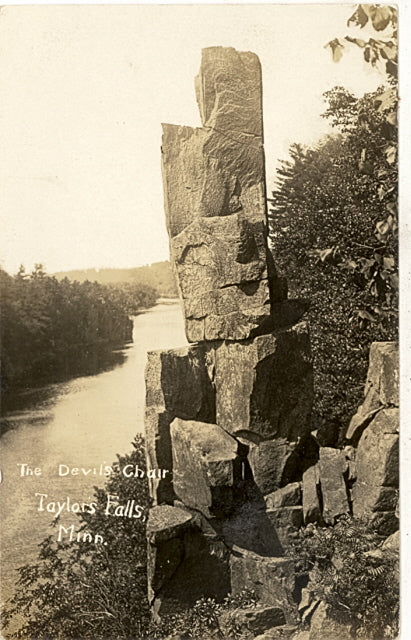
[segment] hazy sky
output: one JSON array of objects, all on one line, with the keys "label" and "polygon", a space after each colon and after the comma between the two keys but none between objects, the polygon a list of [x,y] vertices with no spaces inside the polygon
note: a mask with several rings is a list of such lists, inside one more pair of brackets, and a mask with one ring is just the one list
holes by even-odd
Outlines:
[{"label": "hazy sky", "polygon": [[168,241],[165,229],[160,161],[161,122],[201,126],[194,93],[194,77],[198,72],[202,47],[220,45],[254,51],[259,55],[263,70],[265,146],[268,183],[271,187],[277,159],[285,156],[291,142],[314,143],[326,130],[326,122],[319,117],[324,108],[321,93],[340,83],[359,95],[376,87],[384,78],[365,64],[356,46],[336,65],[324,43],[348,32],[346,22],[354,5],[200,5],[8,6],[1,9],[0,32],[1,49],[0,64],[0,208],[3,228],[1,254],[3,268],[14,273],[21,262],[30,270],[34,262],[43,262],[48,272],[89,267],[131,267],[168,258]]}]

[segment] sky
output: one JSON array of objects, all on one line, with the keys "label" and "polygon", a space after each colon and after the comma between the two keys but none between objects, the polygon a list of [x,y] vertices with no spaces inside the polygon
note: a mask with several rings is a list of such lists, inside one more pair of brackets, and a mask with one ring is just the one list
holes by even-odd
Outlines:
[{"label": "sky", "polygon": [[350,33],[345,24],[354,7],[349,4],[291,4],[198,5],[72,5],[4,6],[0,14],[0,150],[0,210],[2,229],[0,252],[1,266],[14,274],[23,263],[29,271],[35,263],[43,263],[48,273],[72,269],[137,266],[168,259],[168,241],[165,225],[160,157],[161,122],[201,126],[194,90],[194,78],[199,70],[202,47],[220,45],[253,51],[260,56],[263,73],[264,123],[267,183],[270,192],[279,158],[285,158],[291,142],[315,143],[328,129],[320,114],[325,110],[322,93],[338,84],[358,95],[374,90],[385,78],[362,61],[360,49],[348,47],[340,63],[334,63],[325,45],[330,39]]}]

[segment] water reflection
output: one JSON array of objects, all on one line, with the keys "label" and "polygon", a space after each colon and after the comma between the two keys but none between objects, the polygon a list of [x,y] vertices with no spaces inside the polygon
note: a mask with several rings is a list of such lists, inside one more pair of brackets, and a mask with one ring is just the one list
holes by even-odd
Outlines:
[{"label": "water reflection", "polygon": [[[80,376],[89,376],[96,375],[104,371],[108,371],[123,364],[127,357],[127,351],[132,345],[125,345],[120,349],[114,349],[107,344],[94,346],[88,346],[84,350],[69,354],[57,364],[49,374],[26,382],[25,386],[3,392],[2,399],[1,413],[8,416],[0,420],[0,435],[17,424],[20,418],[24,419],[26,413],[19,416],[19,412],[33,408],[41,404],[43,408],[56,401],[59,396],[65,393],[66,388],[61,383]],[[32,418],[41,422],[41,416],[36,416]]]},{"label": "water reflection", "polygon": [[[87,475],[58,477],[58,465],[63,464],[73,467],[93,468],[105,463],[110,464],[116,459],[116,453],[129,453],[135,434],[143,432],[145,390],[144,377],[147,350],[177,347],[186,344],[180,307],[175,303],[170,305],[160,304],[148,312],[137,316],[134,323],[134,343],[111,353],[93,353],[91,358],[82,359],[77,370],[77,377],[20,391],[2,422],[9,427],[2,437],[2,461],[3,481],[0,487],[0,508],[3,516],[1,541],[2,561],[2,598],[11,593],[16,577],[16,568],[37,558],[37,544],[50,532],[49,525],[53,518],[52,514],[38,511],[39,500],[35,492],[47,494],[53,500],[64,500],[68,495],[75,501],[91,501],[95,485],[102,486],[105,478]],[[20,477],[18,464],[25,463],[42,469],[42,476]]]}]

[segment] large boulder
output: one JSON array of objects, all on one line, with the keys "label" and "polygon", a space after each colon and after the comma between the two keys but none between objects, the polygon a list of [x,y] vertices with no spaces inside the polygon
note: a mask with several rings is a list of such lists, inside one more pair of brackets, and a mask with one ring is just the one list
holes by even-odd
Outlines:
[{"label": "large boulder", "polygon": [[150,510],[146,532],[148,545],[147,562],[148,584],[148,592],[149,602],[153,601],[156,595],[171,578],[177,568],[183,560],[184,554],[184,534],[195,526],[192,516],[185,510],[167,505],[160,505]]},{"label": "large boulder", "polygon": [[173,484],[174,490],[179,499],[187,506],[198,510],[208,517],[232,512],[233,502],[233,490],[240,481],[242,476],[242,470],[241,445],[218,425],[193,421],[187,421],[176,418],[171,425],[171,432],[173,463]]},{"label": "large boulder", "polygon": [[165,502],[172,502],[174,496],[172,488],[172,461],[170,427],[172,420],[176,417],[215,422],[215,391],[208,373],[208,350],[200,345],[175,349],[153,351],[149,351],[145,374],[146,384],[145,437],[148,470],[161,469],[169,473],[153,474],[149,479],[150,493],[155,504]]},{"label": "large boulder", "polygon": [[379,411],[386,407],[399,407],[399,360],[398,345],[393,342],[373,342],[370,348],[369,365],[364,393],[365,398],[363,403],[352,418],[345,437],[356,447],[364,431]]},{"label": "large boulder", "polygon": [[230,591],[230,569],[228,552],[223,545],[219,545],[217,554],[214,541],[210,541],[201,531],[190,529],[184,533],[183,537],[174,538],[158,546],[149,545],[149,550],[158,558],[157,563],[161,562],[161,569],[162,581],[155,582],[156,591],[149,592],[154,620],[159,620],[164,615],[174,615],[180,611],[189,609],[201,598],[213,598],[220,602],[225,598]]},{"label": "large boulder", "polygon": [[323,501],[323,517],[325,522],[329,524],[334,524],[337,518],[342,515],[350,513],[347,489],[344,477],[345,466],[343,457],[340,450],[328,447],[321,447],[319,451],[320,456],[319,461],[319,470],[321,490]]},{"label": "large boulder", "polygon": [[358,446],[356,458],[357,479],[352,491],[354,515],[359,516],[367,515],[382,533],[390,534],[398,527],[398,520],[396,514],[399,480],[399,421],[398,408],[382,409],[363,433]]},{"label": "large boulder", "polygon": [[350,640],[354,637],[352,631],[352,627],[349,623],[345,624],[338,621],[332,616],[331,607],[322,601],[312,614],[310,629],[309,640]]},{"label": "large boulder", "polygon": [[309,431],[309,421],[313,398],[313,378],[309,336],[307,324],[303,321],[295,326],[240,342],[223,342],[216,346],[215,359],[215,382],[217,390],[216,409],[217,423],[230,433],[254,442],[258,444],[263,441],[281,438],[290,442],[295,442]]},{"label": "large boulder", "polygon": [[208,374],[208,349],[202,345],[194,345],[174,349],[150,351],[147,354],[147,362],[145,374],[146,380],[146,407],[158,407],[185,419],[214,419],[215,413],[215,393],[212,382]]},{"label": "large boulder", "polygon": [[387,537],[384,542],[381,548],[384,551],[390,552],[399,555],[400,551],[400,533],[401,532],[397,531]]},{"label": "large boulder", "polygon": [[223,612],[219,619],[220,627],[224,633],[226,629],[229,635],[234,626],[237,631],[242,633],[242,638],[249,640],[254,640],[256,634],[260,634],[272,628],[285,625],[285,616],[281,607],[258,605],[247,607],[239,608],[233,611]]},{"label": "large boulder", "polygon": [[250,500],[250,501],[237,505],[234,511],[230,516],[220,520],[216,520],[213,524],[221,536],[225,543],[229,548],[238,547],[251,551],[264,556],[273,556],[278,557],[283,556],[283,547],[277,531],[264,507],[264,503]]},{"label": "large boulder", "polygon": [[182,536],[190,527],[195,526],[195,521],[192,515],[189,511],[178,507],[167,505],[159,505],[150,509],[146,530],[147,541],[151,544],[158,545],[171,539]]},{"label": "large boulder", "polygon": [[238,131],[259,137],[263,136],[262,105],[261,69],[258,57],[250,52],[238,52],[234,48],[214,47],[209,47],[202,50],[202,58],[200,71],[195,81],[197,99],[203,126],[226,131]]},{"label": "large boulder", "polygon": [[371,388],[375,389],[379,395],[381,404],[386,405],[399,406],[399,355],[398,344],[393,342],[375,342],[371,344],[369,358],[369,367],[367,375],[367,380],[365,388],[365,394],[366,396]]},{"label": "large boulder", "polygon": [[305,524],[312,523],[322,523],[322,513],[320,499],[320,475],[319,466],[318,463],[311,466],[304,471],[302,479],[302,493],[303,519]]},{"label": "large boulder", "polygon": [[296,451],[295,443],[291,443],[283,438],[275,438],[277,439],[263,441],[257,445],[251,444],[248,456],[249,464],[253,475],[253,479],[259,491],[264,495],[271,494],[294,479],[300,459]]},{"label": "large boulder", "polygon": [[166,505],[158,505],[150,510],[147,526],[147,556],[148,596],[155,621],[160,619],[165,614],[169,614],[192,607],[200,597],[214,597],[221,600],[227,595],[230,585],[229,555],[226,546],[219,539],[214,531],[203,530],[203,523],[199,514],[191,512],[183,507]]},{"label": "large boulder", "polygon": [[265,496],[265,501],[268,508],[276,508],[301,505],[301,482],[293,482]]},{"label": "large boulder", "polygon": [[272,524],[281,543],[286,548],[291,543],[293,534],[303,525],[303,510],[302,506],[289,506],[279,508],[267,509],[267,515]]},{"label": "large boulder", "polygon": [[289,559],[263,556],[236,547],[232,552],[230,559],[232,594],[238,594],[246,588],[254,590],[258,597],[261,604],[272,605],[281,608],[284,612],[285,618],[288,624],[295,624],[298,620],[298,612],[293,597],[293,593],[295,586],[295,574],[294,563]]},{"label": "large boulder", "polygon": [[371,386],[368,391],[364,402],[358,409],[352,418],[346,433],[346,439],[356,446],[362,434],[371,421],[380,410],[382,407],[379,394],[374,387]]}]

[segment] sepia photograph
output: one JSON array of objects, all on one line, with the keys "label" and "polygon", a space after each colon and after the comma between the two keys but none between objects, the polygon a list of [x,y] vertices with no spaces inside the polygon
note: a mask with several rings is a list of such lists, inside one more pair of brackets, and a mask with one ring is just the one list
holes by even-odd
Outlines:
[{"label": "sepia photograph", "polygon": [[401,9],[389,4],[273,3],[261,4],[12,4],[0,7],[0,177],[1,461],[0,465],[1,639],[14,640],[390,640],[403,637],[406,602],[400,607],[399,254],[398,177],[398,26]]}]

